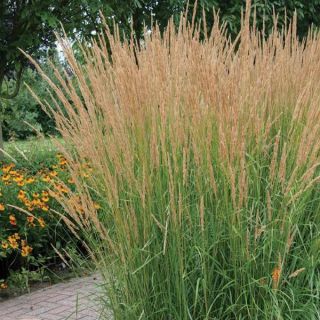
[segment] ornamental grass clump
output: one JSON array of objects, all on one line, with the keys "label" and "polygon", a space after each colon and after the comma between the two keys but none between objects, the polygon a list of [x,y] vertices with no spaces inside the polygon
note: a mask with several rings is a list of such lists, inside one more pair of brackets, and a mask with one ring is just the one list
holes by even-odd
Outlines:
[{"label": "ornamental grass clump", "polygon": [[[113,35],[109,29],[88,47],[82,47],[84,63],[78,62],[69,45],[62,41],[72,75],[54,73],[60,84],[60,88],[44,75],[54,91],[51,105],[42,101],[44,108],[54,116],[59,130],[70,149],[61,148],[75,184],[76,201],[71,191],[58,198],[68,214],[63,218],[75,234],[83,239],[105,280],[106,296],[116,319],[319,319],[320,277],[320,175],[320,36],[311,31],[306,39],[299,41],[296,35],[296,20],[280,30],[275,27],[269,37],[250,25],[248,8],[238,38],[231,41],[217,16],[212,30],[206,36],[201,27],[182,16],[178,28],[171,20],[162,35],[157,25],[139,43],[133,38],[121,41],[119,28]],[[92,166],[91,176],[84,180],[80,164],[87,160]],[[95,207],[92,197],[101,205],[100,211]]]}]

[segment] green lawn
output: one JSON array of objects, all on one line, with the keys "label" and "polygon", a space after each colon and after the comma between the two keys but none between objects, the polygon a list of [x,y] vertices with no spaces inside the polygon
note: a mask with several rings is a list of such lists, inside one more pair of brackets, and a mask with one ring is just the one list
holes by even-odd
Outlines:
[{"label": "green lawn", "polygon": [[58,152],[56,146],[51,138],[33,138],[35,139],[22,140],[24,141],[5,142],[4,147],[5,153],[5,162],[13,162],[19,167],[27,167],[36,170],[40,167],[44,165],[49,165],[53,162],[55,158],[55,154]]}]

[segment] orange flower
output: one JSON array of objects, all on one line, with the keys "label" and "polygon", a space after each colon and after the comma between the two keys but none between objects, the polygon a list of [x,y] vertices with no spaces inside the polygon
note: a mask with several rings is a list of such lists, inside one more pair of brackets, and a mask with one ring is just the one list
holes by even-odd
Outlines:
[{"label": "orange flower", "polygon": [[5,208],[4,204],[0,203],[0,211],[4,211],[5,209]]},{"label": "orange flower", "polygon": [[15,216],[11,214],[9,217],[9,221],[11,225],[16,226],[17,225]]},{"label": "orange flower", "polygon": [[61,158],[61,160],[59,162],[60,165],[63,166],[67,164],[67,160],[65,158]]},{"label": "orange flower", "polygon": [[27,218],[28,224],[29,226],[34,227],[35,226],[34,221],[34,216],[28,216]]}]

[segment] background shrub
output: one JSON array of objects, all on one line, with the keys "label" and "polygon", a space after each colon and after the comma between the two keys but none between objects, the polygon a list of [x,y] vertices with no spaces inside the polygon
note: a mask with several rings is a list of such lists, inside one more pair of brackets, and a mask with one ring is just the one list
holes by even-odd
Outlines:
[{"label": "background shrub", "polygon": [[[34,278],[41,268],[52,269],[57,269],[62,257],[69,261],[71,257],[65,254],[64,249],[73,247],[76,251],[81,252],[81,243],[71,235],[59,214],[63,213],[63,208],[54,198],[52,194],[56,192],[64,194],[73,186],[73,182],[66,170],[68,161],[58,153],[51,140],[38,140],[33,141],[7,144],[6,149],[12,158],[17,161],[17,165],[11,161],[3,161],[0,167],[0,222],[1,226],[0,235],[0,278],[2,283],[6,283],[6,279],[9,275],[9,285],[15,285],[20,278],[27,279],[29,275]],[[32,270],[38,271],[33,275]]]}]

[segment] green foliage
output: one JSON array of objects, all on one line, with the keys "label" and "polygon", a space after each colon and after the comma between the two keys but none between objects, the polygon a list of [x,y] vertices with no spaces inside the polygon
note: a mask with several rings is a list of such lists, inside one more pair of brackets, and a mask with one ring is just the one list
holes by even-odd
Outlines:
[{"label": "green foliage", "polygon": [[24,293],[30,290],[30,283],[35,282],[39,282],[50,281],[50,277],[47,275],[45,271],[47,271],[43,267],[36,270],[37,271],[32,271],[23,267],[22,267],[20,271],[11,271],[6,283],[11,290],[15,290],[14,291],[15,294]]},{"label": "green foliage", "polygon": [[[6,140],[13,139],[23,139],[40,133],[45,135],[56,134],[55,130],[54,121],[48,116],[37,102],[31,95],[27,87],[23,85],[19,95],[12,99],[3,101],[2,105],[4,110],[3,125],[4,136]],[[33,88],[36,94],[43,98],[46,97],[46,86],[36,71],[29,68],[24,72],[23,81]]]},{"label": "green foliage", "polygon": [[[306,36],[307,33],[311,26],[318,27],[320,26],[320,18],[319,14],[320,6],[320,1],[318,0],[307,1],[303,0],[273,0],[269,1],[261,0],[252,0],[252,19],[255,11],[256,11],[256,25],[261,30],[265,24],[265,30],[268,35],[270,33],[274,25],[273,17],[274,13],[278,15],[278,25],[281,26],[290,21],[296,11],[298,26],[297,32],[300,37]],[[208,24],[209,30],[213,23],[212,9],[214,8],[219,13],[222,22],[226,23],[227,29],[228,31],[233,37],[237,35],[240,30],[241,22],[241,14],[244,10],[246,5],[246,0],[225,1],[219,0],[199,0],[198,5],[197,16],[198,20],[202,19],[202,8],[206,13],[206,19]],[[174,1],[181,11],[183,9],[187,1],[178,1]],[[195,1],[189,1],[191,10],[192,8],[193,10]],[[192,15],[192,11],[188,14]]]},{"label": "green foliage", "polygon": [[[6,142],[5,145],[5,149],[7,154],[4,159],[6,163],[14,161],[16,168],[20,169],[24,169],[33,174],[44,168],[48,168],[55,164],[56,160],[57,149],[52,140],[50,139],[43,139],[33,138],[31,139],[18,141]],[[58,142],[63,144],[62,139]]]},{"label": "green foliage", "polygon": [[[23,270],[39,270],[51,264],[55,265],[60,259],[53,247],[61,250],[70,244],[75,244],[60,217],[55,211],[62,212],[62,208],[54,197],[50,194],[49,189],[65,192],[60,183],[63,181],[72,187],[68,180],[68,176],[65,170],[66,161],[54,152],[47,153],[45,158],[39,157],[31,166],[26,159],[16,167],[13,163],[5,163],[0,168],[0,188],[1,192],[0,199],[0,278],[7,278],[9,270],[18,271],[10,274],[9,280],[14,284],[14,279],[28,286],[29,271],[25,275]],[[23,158],[30,154],[23,154]],[[20,154],[20,150],[14,152]],[[40,152],[41,147],[37,147]]]},{"label": "green foliage", "polygon": [[98,7],[94,5],[94,0],[91,7],[85,0],[77,0],[67,1],[61,0],[57,1],[47,0],[25,1],[17,0],[19,1],[9,0],[0,4],[0,67],[0,71],[4,70],[5,74],[16,69],[19,64],[25,64],[26,60],[18,49],[20,48],[28,53],[33,55],[36,59],[46,54],[48,49],[54,47],[56,38],[55,39],[54,30],[58,30],[60,23],[62,23],[66,32],[72,34],[75,29],[83,34],[89,33],[92,29],[91,17],[94,22],[96,17],[92,15],[93,11],[96,15]]},{"label": "green foliage", "polygon": [[[51,281],[58,281],[70,274],[71,267],[73,274],[79,274],[92,267],[91,263],[86,256],[86,250],[82,247],[82,243],[76,239],[65,225],[58,213],[63,213],[63,209],[55,197],[60,192],[65,195],[68,190],[61,186],[65,183],[72,191],[74,187],[66,166],[66,159],[59,154],[52,140],[48,139],[32,139],[23,141],[4,143],[7,155],[0,167],[0,282],[0,295],[8,295],[24,292],[29,289],[30,283],[47,281],[49,276]],[[28,252],[23,252],[23,247],[28,246],[33,249]],[[63,262],[64,266],[63,272],[59,267]],[[64,144],[62,140],[58,140],[59,144]]]}]

